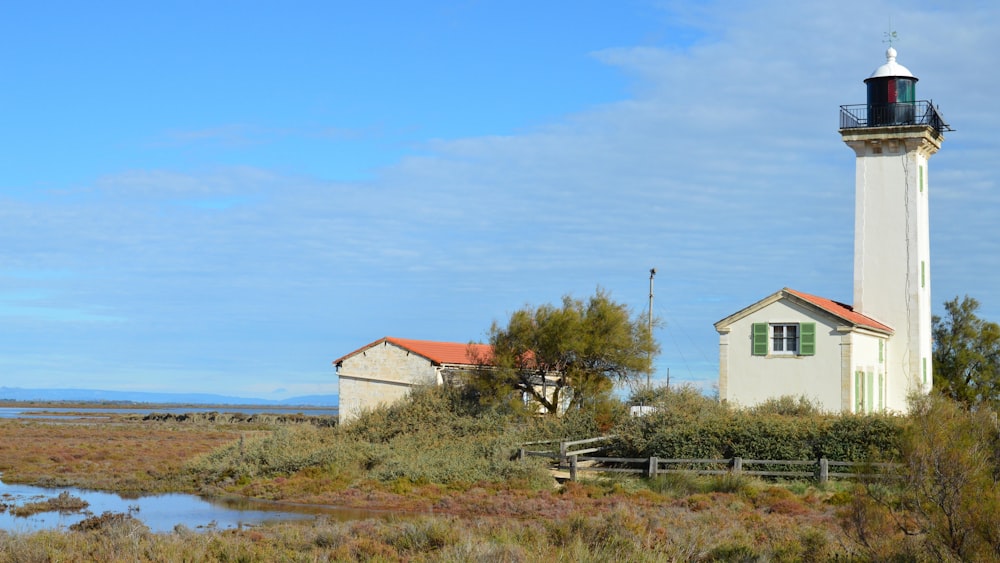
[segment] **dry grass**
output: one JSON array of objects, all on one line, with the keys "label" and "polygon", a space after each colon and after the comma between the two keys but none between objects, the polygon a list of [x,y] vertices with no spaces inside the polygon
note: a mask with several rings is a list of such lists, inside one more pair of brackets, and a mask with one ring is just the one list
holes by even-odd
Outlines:
[{"label": "dry grass", "polygon": [[470,518],[442,515],[336,522],[323,520],[246,529],[195,533],[181,526],[167,534],[154,534],[128,515],[107,514],[92,518],[68,533],[41,532],[23,535],[0,536],[0,561],[60,560],[65,561],[505,561],[515,562],[554,561],[826,561],[838,556],[847,560],[853,555],[842,547],[842,536],[822,505],[809,515],[795,517],[747,507],[727,492],[712,496],[705,507],[695,510],[669,503],[642,502],[616,495],[566,504],[558,517],[511,518],[503,514]]},{"label": "dry grass", "polygon": [[44,512],[51,512],[70,513],[80,511],[88,507],[89,503],[64,491],[57,496],[43,501],[26,503],[20,506],[11,507],[10,511],[14,516],[25,517]]},{"label": "dry grass", "polygon": [[185,483],[180,474],[186,461],[239,439],[245,431],[236,426],[157,423],[120,419],[112,421],[78,424],[31,422],[16,420],[0,420],[0,468],[4,481],[53,486],[78,486],[93,489],[136,493],[192,490],[193,484]]},{"label": "dry grass", "polygon": [[[844,537],[827,494],[797,495],[754,482],[724,483],[686,483],[698,492],[687,492],[685,486],[665,483],[659,491],[644,487],[639,480],[599,480],[570,484],[560,489],[523,487],[498,481],[452,486],[398,479],[386,482],[369,479],[344,482],[335,466],[311,466],[293,473],[251,480],[243,490],[264,489],[285,500],[413,511],[403,518],[339,523],[322,520],[254,529],[195,533],[182,527],[169,534],[154,534],[127,515],[104,514],[71,531],[0,535],[0,560],[130,561],[173,560],[311,561],[322,560],[494,561],[721,560],[744,557],[791,562],[815,555],[846,554]],[[272,433],[233,425],[166,421],[156,422],[120,419],[110,422],[63,424],[16,421],[0,421],[0,464],[5,480],[131,491],[189,490],[193,485],[182,478],[191,461],[226,445],[238,448],[242,434],[247,445]]]},{"label": "dry grass", "polygon": [[[919,542],[908,541],[880,507],[853,489],[820,488],[802,483],[780,486],[745,477],[702,478],[685,474],[667,474],[652,480],[612,478],[539,487],[524,464],[511,465],[508,451],[526,429],[538,432],[527,423],[514,426],[501,417],[454,413],[429,396],[419,394],[407,412],[379,411],[351,427],[321,429],[306,425],[249,426],[232,422],[122,419],[84,424],[0,421],[0,468],[6,480],[42,484],[61,484],[120,491],[188,491],[202,487],[283,501],[407,511],[402,517],[337,523],[321,520],[250,529],[194,533],[180,526],[171,534],[154,534],[129,515],[104,514],[69,532],[0,533],[0,561],[324,561],[329,560],[424,561],[829,561],[931,560]],[[448,468],[471,466],[476,470],[459,474]],[[858,537],[854,530],[877,534],[877,538]]]}]

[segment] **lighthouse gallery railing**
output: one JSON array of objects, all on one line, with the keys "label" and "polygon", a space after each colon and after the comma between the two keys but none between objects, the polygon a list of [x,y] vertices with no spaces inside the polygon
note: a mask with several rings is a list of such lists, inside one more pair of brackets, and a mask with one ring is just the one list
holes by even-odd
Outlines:
[{"label": "lighthouse gallery railing", "polygon": [[857,105],[842,105],[840,113],[840,129],[875,127],[913,125],[924,125],[932,127],[939,133],[952,130],[937,110],[932,101],[924,101],[906,102],[872,105],[865,104]]}]

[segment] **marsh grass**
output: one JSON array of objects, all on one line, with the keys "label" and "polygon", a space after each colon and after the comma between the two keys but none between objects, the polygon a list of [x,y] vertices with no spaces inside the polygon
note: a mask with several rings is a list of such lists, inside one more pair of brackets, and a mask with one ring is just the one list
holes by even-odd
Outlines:
[{"label": "marsh grass", "polygon": [[[309,425],[283,426],[270,433],[254,435],[193,459],[186,464],[185,472],[204,487],[220,488],[226,491],[277,500],[299,498],[341,490],[367,482],[380,484],[384,490],[404,495],[415,486],[434,484],[463,490],[479,483],[501,483],[529,488],[544,488],[552,485],[540,459],[524,462],[514,459],[517,448],[535,429],[549,423],[526,420],[520,425],[501,414],[485,409],[476,410],[463,403],[457,391],[444,388],[417,389],[407,401],[366,412],[349,425],[333,428],[317,428]],[[313,487],[319,481],[324,487]]]},{"label": "marsh grass", "polygon": [[7,483],[30,483],[43,486],[74,486],[127,493],[185,491],[194,493],[194,486],[181,472],[187,460],[237,440],[246,431],[230,425],[191,425],[123,420],[111,423],[59,424],[13,420],[0,420],[0,472]]},{"label": "marsh grass", "polygon": [[497,517],[462,519],[451,516],[426,516],[413,518],[335,522],[329,520],[200,533],[179,529],[167,534],[153,534],[126,515],[104,515],[92,519],[92,524],[63,533],[0,534],[0,560],[7,561],[248,561],[509,561],[513,562],[568,561],[726,561],[731,554],[754,553],[759,561],[801,561],[809,551],[819,549],[820,556],[835,554],[836,532],[810,523],[796,529],[785,517],[762,515],[747,525],[741,525],[739,514],[719,503],[698,514],[671,506],[637,507],[623,503],[598,512],[576,511],[560,519],[516,519]]},{"label": "marsh grass", "polygon": [[[541,459],[515,460],[516,445],[529,440],[590,437],[597,427],[580,411],[557,420],[514,416],[465,403],[451,390],[433,389],[415,391],[410,400],[371,411],[343,428],[298,423],[248,427],[210,420],[119,421],[115,424],[79,426],[0,422],[0,451],[0,470],[17,480],[108,489],[226,492],[276,500],[406,510],[405,517],[339,522],[324,520],[244,529],[195,532],[180,525],[170,534],[154,534],[128,515],[104,514],[71,531],[0,535],[0,561],[643,561],[870,561],[891,560],[922,561],[921,542],[901,535],[890,511],[852,486],[795,482],[780,484],[740,475],[706,476],[670,472],[649,480],[624,476],[588,479],[554,488]],[[680,389],[662,400],[671,408],[641,419],[617,422],[624,448],[686,447],[712,458],[724,433],[736,428],[740,447],[769,448],[785,433],[814,440],[811,447],[838,448],[865,456],[872,444],[896,440],[897,419],[824,420],[829,432],[820,435],[807,428],[821,416],[802,402],[779,402],[757,413],[764,421],[743,420],[733,427],[725,407],[705,404],[696,394]]]},{"label": "marsh grass", "polygon": [[88,502],[65,491],[54,497],[38,502],[31,502],[10,508],[10,513],[15,516],[20,517],[27,517],[36,514],[46,512],[59,512],[65,514],[76,512],[83,510],[89,506]]},{"label": "marsh grass", "polygon": [[765,483],[761,480],[746,476],[729,473],[720,475],[699,475],[694,472],[684,471],[673,471],[662,473],[651,479],[645,481],[649,489],[658,493],[674,497],[682,497],[694,494],[700,494],[716,492],[733,493],[739,493],[750,496],[754,490],[765,487]]}]

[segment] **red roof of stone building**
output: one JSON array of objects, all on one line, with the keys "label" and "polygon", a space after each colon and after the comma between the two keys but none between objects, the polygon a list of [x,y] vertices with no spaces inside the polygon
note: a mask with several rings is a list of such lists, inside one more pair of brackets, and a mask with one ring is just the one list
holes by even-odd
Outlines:
[{"label": "red roof of stone building", "polygon": [[788,288],[783,289],[790,294],[798,297],[838,317],[845,319],[853,324],[863,326],[892,334],[893,329],[865,315],[854,311],[853,307],[848,305],[825,298],[805,293]]},{"label": "red roof of stone building", "polygon": [[337,367],[346,359],[380,344],[387,342],[426,358],[435,364],[472,365],[478,365],[482,359],[489,359],[492,355],[492,346],[485,344],[475,344],[444,342],[384,337],[335,360],[333,364]]}]

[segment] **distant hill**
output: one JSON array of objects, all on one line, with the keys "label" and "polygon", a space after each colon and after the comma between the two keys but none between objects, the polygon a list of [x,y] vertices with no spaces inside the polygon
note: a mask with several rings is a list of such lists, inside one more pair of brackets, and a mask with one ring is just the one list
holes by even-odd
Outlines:
[{"label": "distant hill", "polygon": [[0,400],[31,401],[103,402],[175,404],[244,405],[305,406],[314,406],[329,407],[338,405],[338,395],[309,395],[278,400],[258,398],[235,397],[211,394],[131,392],[82,389],[29,389],[0,387]]}]

